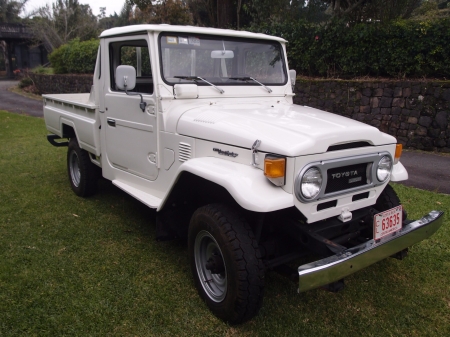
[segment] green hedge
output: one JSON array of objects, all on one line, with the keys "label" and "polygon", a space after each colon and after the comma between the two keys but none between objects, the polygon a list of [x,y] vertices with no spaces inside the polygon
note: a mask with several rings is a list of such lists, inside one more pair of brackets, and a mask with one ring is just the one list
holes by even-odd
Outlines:
[{"label": "green hedge", "polygon": [[[267,24],[256,28],[254,30],[272,35],[281,36],[289,41],[287,48],[290,68],[296,69],[298,73],[311,76],[338,76],[343,77],[366,76],[413,77],[450,77],[450,18],[421,21],[410,20],[387,23],[366,23],[349,26],[344,22],[335,21],[323,26],[302,21]],[[83,41],[74,40],[53,51],[49,56],[50,61],[56,73],[93,73],[95,65],[98,46],[98,40]]]},{"label": "green hedge", "polygon": [[288,41],[287,50],[291,69],[296,69],[298,73],[313,76],[366,76],[419,77],[423,76],[444,77],[450,76],[450,18],[427,21],[417,21],[411,20],[388,23],[366,23],[349,26],[344,22],[332,22],[325,26],[320,26],[302,21],[287,23],[267,24],[256,29],[272,35],[282,36]]},{"label": "green hedge", "polygon": [[93,73],[94,71],[98,48],[99,44],[99,40],[92,40],[80,42],[77,38],[70,42],[56,49],[48,56],[55,74],[74,73]]}]

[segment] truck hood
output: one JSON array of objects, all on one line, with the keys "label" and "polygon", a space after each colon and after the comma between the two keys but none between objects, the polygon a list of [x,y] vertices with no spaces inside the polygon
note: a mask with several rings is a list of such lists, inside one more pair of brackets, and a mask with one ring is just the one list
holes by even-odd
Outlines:
[{"label": "truck hood", "polygon": [[296,105],[272,104],[247,104],[219,105],[195,108],[184,113],[178,121],[177,130],[179,134],[245,148],[250,148],[257,138],[262,141],[258,151],[280,154],[293,157],[303,155],[326,152],[329,146],[343,143],[365,141],[373,145],[382,145],[396,143],[395,138],[379,131],[377,128],[331,113],[308,107]]}]

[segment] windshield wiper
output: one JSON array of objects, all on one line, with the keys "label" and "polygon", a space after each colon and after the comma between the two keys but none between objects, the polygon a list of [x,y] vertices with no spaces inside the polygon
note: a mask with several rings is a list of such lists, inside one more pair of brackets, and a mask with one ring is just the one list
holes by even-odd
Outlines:
[{"label": "windshield wiper", "polygon": [[180,79],[196,81],[200,80],[210,85],[216,89],[222,94],[225,92],[224,90],[218,87],[204,79],[200,77],[196,76],[174,76],[174,78],[178,78]]},{"label": "windshield wiper", "polygon": [[250,81],[250,80],[255,82],[263,87],[270,93],[272,92],[272,90],[260,82],[255,79],[256,78],[250,77],[231,77],[228,79],[243,81],[247,82]]}]

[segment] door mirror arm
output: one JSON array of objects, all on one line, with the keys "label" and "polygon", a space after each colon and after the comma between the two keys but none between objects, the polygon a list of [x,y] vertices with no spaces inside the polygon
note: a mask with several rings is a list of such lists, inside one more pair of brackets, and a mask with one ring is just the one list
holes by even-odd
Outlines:
[{"label": "door mirror arm", "polygon": [[116,72],[115,76],[117,89],[124,90],[127,95],[131,96],[135,96],[139,95],[141,97],[141,101],[139,105],[141,110],[144,112],[147,105],[147,103],[143,101],[143,96],[139,93],[132,92],[128,92],[128,86],[130,90],[134,90],[136,83],[136,71],[134,67],[126,65],[121,65],[116,68]]},{"label": "door mirror arm", "polygon": [[139,105],[142,112],[145,112],[145,107],[146,109],[147,104],[143,99],[143,98],[142,94],[138,93],[131,92],[131,93],[127,91],[127,76],[124,76],[124,88],[126,95],[133,96],[140,96],[141,100],[140,104]]}]

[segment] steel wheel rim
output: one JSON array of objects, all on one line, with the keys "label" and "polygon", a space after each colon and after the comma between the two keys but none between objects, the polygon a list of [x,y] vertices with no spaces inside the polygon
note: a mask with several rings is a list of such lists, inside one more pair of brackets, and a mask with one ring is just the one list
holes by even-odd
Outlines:
[{"label": "steel wheel rim", "polygon": [[223,255],[217,242],[209,232],[202,230],[196,236],[194,247],[194,254],[197,273],[203,288],[210,299],[215,302],[221,302],[225,298],[227,291],[227,278],[226,265],[224,273],[214,274],[206,268],[206,264],[213,254],[220,254],[223,260]]},{"label": "steel wheel rim", "polygon": [[69,169],[72,182],[74,186],[78,187],[80,183],[81,175],[80,169],[79,160],[77,153],[73,150],[70,154],[69,161]]}]

